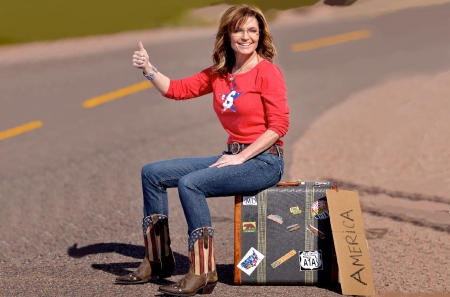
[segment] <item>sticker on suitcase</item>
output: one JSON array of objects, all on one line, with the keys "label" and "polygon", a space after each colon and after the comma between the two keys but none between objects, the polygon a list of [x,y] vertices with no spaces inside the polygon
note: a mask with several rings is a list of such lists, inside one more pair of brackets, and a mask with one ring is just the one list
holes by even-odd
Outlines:
[{"label": "sticker on suitcase", "polygon": [[298,224],[294,224],[287,227],[287,229],[291,232],[295,231],[301,228],[300,227]]},{"label": "sticker on suitcase", "polygon": [[290,252],[280,258],[276,261],[271,264],[272,267],[275,268],[277,267],[295,255],[296,255],[296,251],[295,250],[291,250]]},{"label": "sticker on suitcase", "polygon": [[310,231],[317,236],[322,239],[325,239],[325,234],[313,226],[311,225],[310,225],[306,228]]},{"label": "sticker on suitcase", "polygon": [[243,232],[246,233],[252,232],[256,232],[256,222],[243,222]]},{"label": "sticker on suitcase", "polygon": [[238,264],[237,267],[250,276],[252,273],[260,263],[264,257],[261,253],[254,248],[252,247]]},{"label": "sticker on suitcase", "polygon": [[299,206],[292,206],[294,207],[290,207],[290,213],[294,215],[301,214],[302,212],[302,211]]},{"label": "sticker on suitcase", "polygon": [[325,219],[329,218],[329,214],[328,205],[326,200],[318,200],[313,203],[311,207],[311,212],[313,216],[317,219]]},{"label": "sticker on suitcase", "polygon": [[283,219],[280,215],[276,215],[270,214],[272,215],[267,216],[267,218],[280,224],[283,224]]},{"label": "sticker on suitcase", "polygon": [[255,196],[243,196],[243,205],[245,206],[250,205],[257,206],[257,200]]},{"label": "sticker on suitcase", "polygon": [[300,272],[301,271],[322,270],[323,268],[322,256],[322,252],[319,250],[317,251],[299,251]]}]

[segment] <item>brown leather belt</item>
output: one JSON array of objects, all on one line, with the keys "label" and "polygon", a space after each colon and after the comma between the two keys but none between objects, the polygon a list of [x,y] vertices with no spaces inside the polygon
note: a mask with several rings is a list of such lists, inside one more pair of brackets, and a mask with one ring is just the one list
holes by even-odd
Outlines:
[{"label": "brown leather belt", "polygon": [[[228,150],[233,154],[237,154],[243,150],[251,144],[242,144],[235,142],[232,144],[228,144]],[[267,153],[283,156],[283,148],[274,144],[264,152]]]}]

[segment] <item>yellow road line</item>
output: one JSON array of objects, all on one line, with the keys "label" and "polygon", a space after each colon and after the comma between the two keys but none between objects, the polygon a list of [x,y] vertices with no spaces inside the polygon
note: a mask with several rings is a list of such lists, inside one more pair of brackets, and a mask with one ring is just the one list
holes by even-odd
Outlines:
[{"label": "yellow road line", "polygon": [[43,126],[43,123],[40,121],[34,121],[3,131],[0,131],[0,141],[8,138],[22,134],[33,130],[39,128]]},{"label": "yellow road line", "polygon": [[298,52],[311,50],[316,49],[322,47],[330,46],[338,44],[352,41],[362,39],[369,38],[372,36],[372,32],[369,30],[357,30],[359,31],[354,31],[337,35],[331,36],[326,37],[306,42],[295,43],[291,47],[292,52]]},{"label": "yellow road line", "polygon": [[115,91],[99,96],[89,99],[83,102],[82,105],[83,108],[92,108],[97,106],[108,102],[134,93],[139,92],[152,87],[152,84],[147,80]]}]

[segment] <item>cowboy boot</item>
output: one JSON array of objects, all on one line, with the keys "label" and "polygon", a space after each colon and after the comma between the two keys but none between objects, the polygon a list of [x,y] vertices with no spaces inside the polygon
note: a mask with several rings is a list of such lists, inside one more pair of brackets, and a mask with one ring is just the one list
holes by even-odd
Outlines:
[{"label": "cowboy boot", "polygon": [[142,262],[136,271],[130,274],[122,276],[116,278],[115,284],[139,284],[148,282],[153,276],[157,276],[160,278],[165,278],[171,276],[175,266],[175,260],[170,245],[170,240],[168,224],[168,219],[165,215],[155,214],[148,217],[144,218],[142,224],[144,239],[146,253]]},{"label": "cowboy boot", "polygon": [[168,295],[179,296],[192,296],[198,293],[207,294],[211,294],[218,280],[215,261],[215,253],[213,243],[214,230],[210,227],[203,227],[193,231],[189,238],[189,256],[190,268],[188,273],[181,280],[174,284],[160,287],[158,291]]}]

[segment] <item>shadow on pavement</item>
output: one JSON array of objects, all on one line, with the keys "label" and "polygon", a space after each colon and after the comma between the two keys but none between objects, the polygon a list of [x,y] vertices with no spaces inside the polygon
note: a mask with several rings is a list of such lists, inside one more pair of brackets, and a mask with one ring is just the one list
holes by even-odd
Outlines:
[{"label": "shadow on pavement", "polygon": [[[98,264],[94,263],[90,265],[93,268],[99,270],[119,276],[125,275],[130,273],[137,269],[141,262],[131,262],[109,263],[104,263]],[[176,266],[173,275],[185,275],[188,271],[188,257],[185,256],[178,253],[174,252],[175,262],[176,260]],[[162,280],[158,281],[159,284]],[[157,279],[159,278],[154,278]]]},{"label": "shadow on pavement", "polygon": [[[119,276],[125,275],[130,273],[137,269],[141,262],[122,262],[120,263],[107,263],[97,264],[95,263],[91,265],[92,268],[106,272],[114,275]],[[217,264],[217,270],[219,277],[219,282],[228,285],[233,285],[233,281],[234,277],[233,272],[233,264]],[[176,267],[173,273],[173,276],[179,275],[183,275],[187,274],[189,266],[188,259],[186,256],[176,253],[174,253],[176,261]],[[163,285],[170,284],[175,283],[169,280],[163,279],[158,279],[158,277],[154,277],[151,282],[158,283]]]},{"label": "shadow on pavement", "polygon": [[[67,249],[68,256],[75,258],[81,258],[89,255],[114,252],[128,257],[132,257],[141,260],[145,255],[145,247],[131,244],[113,243],[102,243],[94,244],[78,248],[76,243]],[[90,266],[95,269],[119,276],[131,273],[133,271],[139,267],[140,261],[138,262],[103,263],[100,264],[94,263]],[[219,277],[219,282],[229,285],[233,285],[234,275],[234,268],[232,264],[217,264],[217,270]],[[174,252],[174,254],[176,265],[173,275],[183,275],[187,273],[189,268],[189,260],[187,256]],[[163,280],[157,282],[172,283],[171,281]]]},{"label": "shadow on pavement", "polygon": [[139,246],[130,244],[114,243],[101,243],[90,245],[84,247],[78,248],[77,243],[67,249],[68,256],[75,258],[81,258],[88,255],[104,253],[109,253],[114,252],[128,257],[132,257],[138,259],[142,259],[145,254],[145,250],[144,246]]}]

